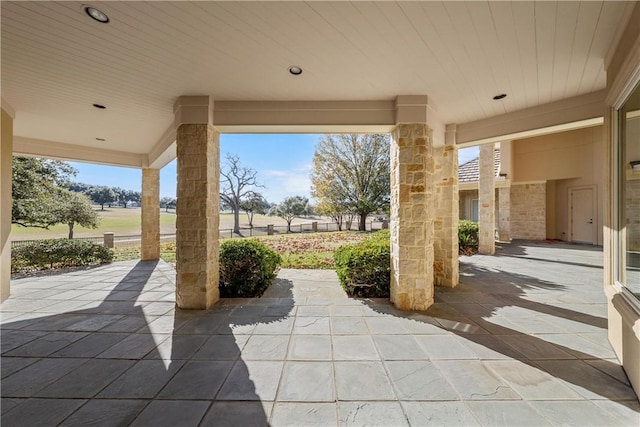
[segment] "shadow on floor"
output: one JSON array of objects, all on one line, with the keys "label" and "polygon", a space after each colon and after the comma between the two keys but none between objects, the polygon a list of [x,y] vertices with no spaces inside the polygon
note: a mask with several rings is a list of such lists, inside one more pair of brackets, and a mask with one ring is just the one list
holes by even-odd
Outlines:
[{"label": "shadow on floor", "polygon": [[157,296],[170,290],[173,279],[159,280],[157,262],[138,262],[114,285],[105,279],[102,301],[77,310],[23,320],[4,322],[2,328],[2,426],[73,425],[268,425],[268,418],[253,381],[251,369],[240,357],[241,348],[247,342],[233,335],[243,328],[260,323],[277,322],[287,316],[294,307],[290,281],[278,280],[279,297],[275,307],[257,304],[242,305],[249,300],[225,300],[210,311],[193,311],[176,309],[172,300],[157,301]]},{"label": "shadow on floor", "polygon": [[[563,285],[542,280],[530,276],[499,271],[461,262],[461,284],[454,289],[436,288],[435,294],[436,302],[425,312],[405,312],[395,309],[391,303],[372,300],[362,300],[375,311],[437,326],[475,344],[475,351],[486,356],[488,360],[509,358],[519,361],[572,385],[577,392],[587,398],[598,399],[604,398],[620,402],[635,410],[633,402],[637,400],[628,380],[612,351],[597,351],[606,355],[592,354],[572,348],[566,341],[573,339],[575,334],[568,331],[554,331],[553,319],[562,319],[587,325],[587,330],[598,329],[605,334],[608,319],[592,314],[573,310],[557,305],[532,301],[531,295],[563,293],[570,289]],[[509,318],[501,315],[502,310],[507,310],[522,325],[531,324],[533,330],[541,320],[552,333],[529,333],[515,328]]]}]

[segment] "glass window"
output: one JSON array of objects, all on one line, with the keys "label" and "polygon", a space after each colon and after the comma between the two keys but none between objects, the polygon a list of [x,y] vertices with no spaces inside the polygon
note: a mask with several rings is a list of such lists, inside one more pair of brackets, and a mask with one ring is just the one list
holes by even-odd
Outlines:
[{"label": "glass window", "polygon": [[621,268],[618,274],[618,281],[640,300],[640,84],[638,84],[619,112],[619,128],[620,142],[619,187],[620,191],[619,198],[620,233],[619,237]]},{"label": "glass window", "polygon": [[479,219],[479,199],[472,199],[471,202],[471,220],[477,222]]}]

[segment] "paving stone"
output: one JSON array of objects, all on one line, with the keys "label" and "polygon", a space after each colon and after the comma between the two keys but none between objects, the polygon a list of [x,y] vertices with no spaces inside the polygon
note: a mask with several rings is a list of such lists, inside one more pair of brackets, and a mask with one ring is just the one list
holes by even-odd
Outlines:
[{"label": "paving stone", "polygon": [[287,352],[287,347],[289,340],[289,336],[279,335],[252,335],[249,339],[242,350],[241,356],[243,360],[284,360]]},{"label": "paving stone", "polygon": [[481,423],[482,425],[493,426],[503,426],[507,427],[516,426],[531,426],[535,427],[542,426],[551,426],[551,424],[532,407],[526,402],[505,402],[467,402],[468,406]]},{"label": "paving stone", "polygon": [[323,427],[337,425],[337,412],[335,403],[295,403],[279,402],[274,405],[270,425],[273,427],[301,427],[314,426]]},{"label": "paving stone", "polygon": [[507,360],[501,361],[487,361],[483,363],[497,376],[502,379],[515,391],[526,400],[553,400],[557,399],[566,400],[581,400],[582,397],[565,385],[558,381],[551,375],[535,366],[532,366],[519,361]]},{"label": "paving stone", "polygon": [[312,401],[316,402],[323,401],[329,401],[333,402],[335,399],[333,366],[331,362],[286,362],[282,376],[281,383],[277,399],[279,401]]},{"label": "paving stone", "polygon": [[4,378],[42,359],[37,358],[12,357],[2,357],[0,365],[1,373],[1,377]]},{"label": "paving stone", "polygon": [[332,335],[360,335],[369,334],[369,330],[365,321],[363,317],[331,317],[330,321],[331,331]]},{"label": "paving stone", "polygon": [[520,396],[511,389],[505,381],[499,379],[491,372],[479,361],[462,360],[450,361],[434,361],[433,362],[452,385],[463,400],[501,400],[520,399]]},{"label": "paving stone", "polygon": [[45,427],[57,425],[85,403],[87,400],[73,399],[26,399],[5,414],[3,407],[2,425],[6,427],[14,426]]},{"label": "paving stone", "polygon": [[[293,334],[330,334],[330,323],[328,317],[296,317],[294,325]],[[299,312],[301,307],[300,306],[298,310]]]},{"label": "paving stone", "polygon": [[156,400],[149,403],[133,422],[130,426],[145,427],[151,426],[156,427],[173,427],[177,426],[186,427],[197,427],[211,404],[209,401],[184,401]]},{"label": "paving stone", "polygon": [[65,427],[78,426],[89,426],[112,427],[129,425],[148,403],[142,400],[118,400],[96,399],[88,402],[81,408],[63,422],[61,426]]},{"label": "paving stone", "polygon": [[30,397],[43,388],[62,377],[87,361],[86,359],[71,359],[47,358],[39,361],[13,374],[2,380],[2,397]]},{"label": "paving stone", "polygon": [[126,338],[129,334],[119,333],[94,333],[86,336],[66,347],[52,354],[51,357],[74,357],[85,358],[94,357],[110,348],[114,345]]},{"label": "paving stone", "polygon": [[338,400],[351,400],[355,401],[366,400],[396,400],[395,394],[381,362],[365,362],[355,361],[353,362],[334,362],[335,377]]},{"label": "paving stone", "polygon": [[332,336],[333,348],[333,360],[379,360],[381,359],[375,346],[372,337],[368,335],[351,335],[347,336]]},{"label": "paving stone", "polygon": [[480,426],[480,424],[468,408],[463,402],[401,402],[401,403],[411,426],[449,426],[453,427],[468,426]]},{"label": "paving stone", "polygon": [[619,421],[613,415],[608,412],[604,411],[593,403],[589,401],[561,402],[535,401],[530,403],[531,406],[545,417],[553,425],[568,425],[591,426],[612,426],[617,425]]},{"label": "paving stone", "polygon": [[385,365],[389,374],[390,379],[396,390],[399,400],[416,400],[425,401],[448,400],[456,400],[460,397],[449,384],[447,380],[433,363],[428,361],[387,361]]},{"label": "paving stone", "polygon": [[418,346],[414,337],[410,335],[402,336],[404,335],[374,335],[373,338],[379,353],[384,360],[425,360],[429,358],[422,349]]},{"label": "paving stone", "polygon": [[276,399],[276,393],[282,372],[284,363],[279,361],[243,361],[241,360],[236,362],[221,389],[216,397],[217,400],[236,400],[247,401],[251,400],[272,401]]},{"label": "paving stone", "polygon": [[174,335],[160,343],[155,350],[148,354],[145,358],[150,359],[186,360],[191,358],[202,346],[207,340],[209,336],[203,335]]},{"label": "paving stone", "polygon": [[134,365],[112,382],[102,391],[98,395],[99,398],[154,398],[158,393],[171,379],[175,374],[183,365],[185,361],[175,360],[171,361],[155,360],[139,360]]},{"label": "paving stone", "polygon": [[270,414],[265,408],[265,402],[223,402],[215,401],[200,425],[204,427],[269,427],[268,419]]},{"label": "paving stone", "polygon": [[521,353],[527,358],[531,360],[570,359],[575,359],[575,356],[572,355],[556,346],[536,336],[522,334],[518,335],[499,336],[501,340]]},{"label": "paving stone", "polygon": [[107,358],[111,359],[115,358],[126,359],[141,359],[155,348],[166,339],[170,338],[168,334],[155,334],[155,335],[140,333],[134,333],[98,355],[96,356],[99,358]]},{"label": "paving stone", "polygon": [[159,398],[174,399],[198,399],[213,400],[221,386],[231,370],[234,362],[226,361],[189,361],[184,365],[159,394]]},{"label": "paving stone", "polygon": [[396,402],[338,402],[338,417],[340,425],[349,426],[410,426],[402,410],[400,403]]},{"label": "paving stone", "polygon": [[293,335],[290,342],[287,357],[288,360],[331,360],[332,356],[331,337],[322,335]]},{"label": "paving stone", "polygon": [[260,321],[256,326],[252,334],[261,335],[272,335],[283,334],[287,335],[291,334],[295,318],[293,317],[262,317]]},{"label": "paving stone", "polygon": [[211,335],[207,340],[193,356],[192,359],[197,360],[237,360],[240,355],[241,350],[243,349],[250,336],[248,335],[239,335],[234,337],[233,335]]},{"label": "paving stone", "polygon": [[414,336],[415,340],[424,351],[430,359],[477,359],[477,356],[469,349],[463,345],[462,340],[454,335],[424,335],[422,336]]},{"label": "paving stone", "polygon": [[54,352],[65,347],[74,342],[86,336],[86,333],[82,332],[52,332],[38,338],[8,352],[3,354],[7,356],[44,357],[49,355]]},{"label": "paving stone", "polygon": [[636,426],[640,424],[640,403],[636,400],[628,400],[626,401],[591,401],[597,406],[616,418],[621,426]]},{"label": "paving stone", "polygon": [[135,361],[127,360],[91,359],[66,374],[61,378],[36,394],[37,397],[90,398],[94,396],[127,369],[133,365]]}]

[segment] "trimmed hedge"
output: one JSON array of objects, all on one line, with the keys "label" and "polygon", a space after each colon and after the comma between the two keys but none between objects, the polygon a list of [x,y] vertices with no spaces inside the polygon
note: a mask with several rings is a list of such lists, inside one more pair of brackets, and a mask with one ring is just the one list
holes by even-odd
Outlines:
[{"label": "trimmed hedge", "polygon": [[254,297],[262,295],[273,279],[277,268],[281,261],[280,255],[260,241],[253,239],[233,239],[224,241],[220,246],[220,268],[219,272],[220,280],[219,288],[221,297]]},{"label": "trimmed hedge", "polygon": [[467,255],[471,255],[477,252],[478,248],[479,240],[478,234],[479,232],[478,222],[467,220],[460,220],[459,223],[458,228],[459,250],[460,254]]},{"label": "trimmed hedge", "polygon": [[101,245],[86,241],[69,239],[47,239],[25,244],[12,249],[11,258],[11,269],[12,273],[50,268],[56,268],[106,263],[112,262],[113,258],[113,252],[109,249]]},{"label": "trimmed hedge", "polygon": [[334,254],[337,275],[344,290],[351,296],[366,297],[389,297],[391,272],[390,263],[390,234],[388,230],[383,230],[375,233],[370,239],[356,244],[344,245],[337,249]]}]

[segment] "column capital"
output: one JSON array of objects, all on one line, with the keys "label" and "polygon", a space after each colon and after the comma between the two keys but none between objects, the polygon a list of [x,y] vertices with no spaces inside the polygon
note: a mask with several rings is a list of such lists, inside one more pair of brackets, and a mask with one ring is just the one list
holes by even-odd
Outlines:
[{"label": "column capital", "polygon": [[432,131],[432,140],[434,146],[443,146],[445,143],[445,125],[439,118],[437,112],[437,107],[432,99],[427,95],[398,95],[395,101],[396,119],[395,121],[396,125],[414,123],[426,123]]},{"label": "column capital", "polygon": [[211,96],[180,96],[174,104],[173,111],[174,111],[175,119],[174,124],[176,129],[183,124],[213,124],[213,116],[214,102]]},{"label": "column capital", "polygon": [[447,124],[445,130],[445,145],[448,146],[455,146],[456,144],[457,124]]}]

